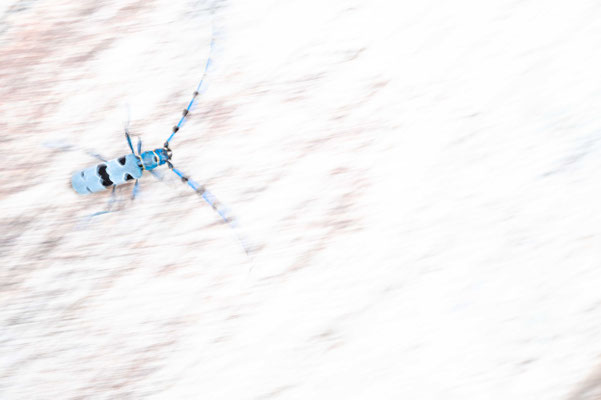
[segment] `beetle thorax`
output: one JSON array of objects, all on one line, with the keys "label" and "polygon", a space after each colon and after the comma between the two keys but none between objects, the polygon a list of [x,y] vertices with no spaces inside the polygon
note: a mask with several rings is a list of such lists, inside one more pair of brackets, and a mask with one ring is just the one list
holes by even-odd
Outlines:
[{"label": "beetle thorax", "polygon": [[165,149],[154,149],[156,150],[143,152],[139,157],[141,165],[140,166],[145,170],[151,170],[157,167],[166,163],[169,159],[169,155]]}]

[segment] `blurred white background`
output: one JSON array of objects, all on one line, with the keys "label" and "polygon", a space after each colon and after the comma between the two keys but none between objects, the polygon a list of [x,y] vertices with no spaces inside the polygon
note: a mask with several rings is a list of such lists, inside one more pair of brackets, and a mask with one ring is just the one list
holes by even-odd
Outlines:
[{"label": "blurred white background", "polygon": [[[541,399],[584,400],[601,398],[601,289],[601,193],[599,189],[601,160],[601,5],[594,1],[366,1],[218,1],[184,0],[125,1],[3,0],[0,8],[0,399]],[[128,153],[122,127],[131,109],[131,133],[142,136],[145,150],[162,146],[194,90],[209,52],[212,30],[216,32],[216,48],[206,90],[187,124],[173,139],[174,163],[229,205],[255,249],[251,260],[215,213],[167,170],[164,183],[145,175],[138,198],[131,200],[131,184],[117,188],[116,212],[86,220],[88,215],[105,209],[111,191],[80,197],[70,188],[71,173],[98,163],[84,151],[90,148],[112,159]]]}]

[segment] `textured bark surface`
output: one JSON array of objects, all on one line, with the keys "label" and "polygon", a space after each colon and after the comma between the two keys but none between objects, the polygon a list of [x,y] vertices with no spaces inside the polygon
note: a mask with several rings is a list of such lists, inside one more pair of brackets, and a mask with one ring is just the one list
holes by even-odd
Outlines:
[{"label": "textured bark surface", "polygon": [[[0,7],[0,399],[342,399],[598,399],[601,321],[601,179],[601,57],[601,7],[595,2],[492,2],[294,1],[118,1],[10,0]],[[232,209],[255,249],[251,262],[229,229],[203,201],[166,169],[164,183],[144,175],[139,196],[131,201],[132,184],[118,187],[114,213],[87,218],[106,207],[111,191],[80,197],[70,187],[71,172],[96,164],[88,149],[111,159],[129,153],[122,131],[129,107],[131,133],[142,136],[145,150],[162,146],[195,88],[208,53],[213,26],[218,39],[208,89],[172,143],[175,165],[211,190]]]}]

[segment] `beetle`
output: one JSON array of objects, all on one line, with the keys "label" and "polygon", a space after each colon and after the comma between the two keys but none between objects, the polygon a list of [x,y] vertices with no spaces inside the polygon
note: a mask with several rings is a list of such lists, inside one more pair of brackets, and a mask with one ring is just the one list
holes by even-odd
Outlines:
[{"label": "beetle", "polygon": [[214,37],[213,37],[208,58],[201,79],[194,92],[178,123],[172,128],[172,132],[162,147],[149,151],[142,152],[142,142],[139,138],[135,151],[127,126],[125,130],[125,138],[132,153],[108,161],[96,153],[91,154],[102,161],[102,163],[73,173],[71,179],[72,188],[78,193],[82,195],[99,192],[112,187],[113,193],[107,210],[93,214],[93,216],[110,212],[110,206],[114,200],[115,188],[135,179],[132,198],[135,198],[138,189],[139,181],[145,170],[156,176],[155,168],[165,164],[185,183],[207,202],[234,231],[246,254],[250,256],[250,248],[242,236],[236,231],[237,223],[235,219],[224,205],[218,201],[214,195],[202,185],[195,182],[174,166],[172,162],[172,151],[169,146],[170,142],[182,126],[189,114],[199,94],[211,63],[211,57],[214,46]]}]

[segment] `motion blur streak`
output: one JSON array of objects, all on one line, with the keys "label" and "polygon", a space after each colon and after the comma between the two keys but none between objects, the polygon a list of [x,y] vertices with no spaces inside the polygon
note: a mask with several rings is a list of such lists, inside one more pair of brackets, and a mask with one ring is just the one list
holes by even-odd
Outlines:
[{"label": "motion blur streak", "polygon": [[[6,0],[0,8],[0,399],[241,399],[584,400],[601,398],[601,255],[601,4],[597,1],[454,1],[314,0],[292,1],[114,0],[92,1]],[[189,120],[171,142],[175,165],[229,206],[254,247],[253,264],[217,214],[170,172],[160,181],[148,175],[140,179],[139,194],[133,202],[129,183],[118,187],[111,213],[85,218],[106,208],[111,190],[79,197],[70,187],[71,173],[96,164],[92,151],[111,159],[130,153],[123,137],[123,122],[130,119],[129,133],[142,136],[145,149],[160,148],[188,102],[204,68],[214,27],[216,31],[214,65]]]}]

